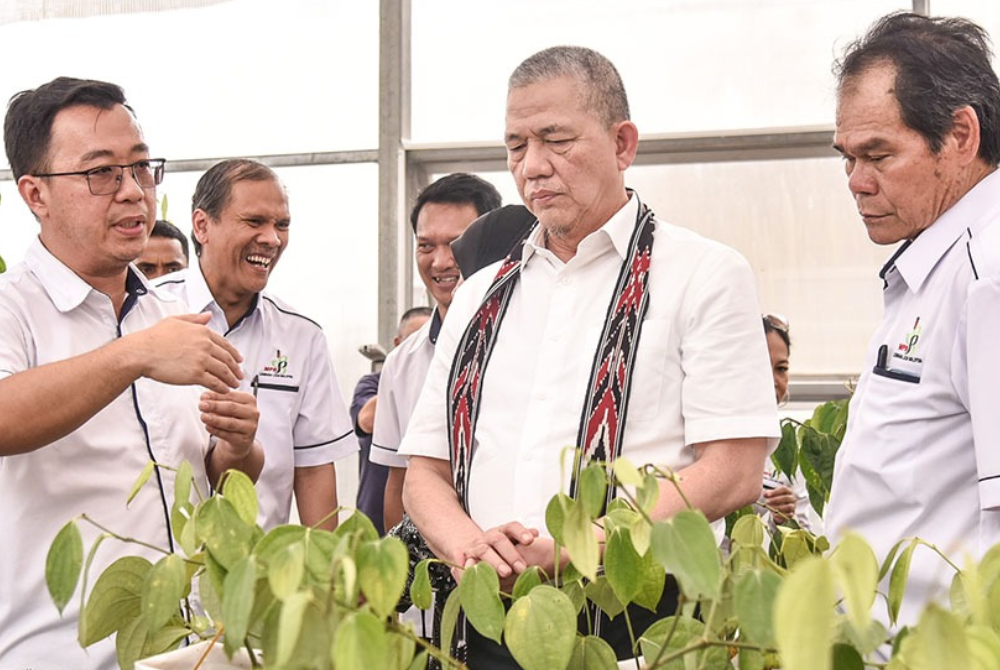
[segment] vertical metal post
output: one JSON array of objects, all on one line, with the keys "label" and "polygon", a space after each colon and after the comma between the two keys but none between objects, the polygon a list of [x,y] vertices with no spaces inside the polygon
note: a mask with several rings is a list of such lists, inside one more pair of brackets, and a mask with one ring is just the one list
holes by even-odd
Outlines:
[{"label": "vertical metal post", "polygon": [[919,14],[926,16],[930,16],[930,0],[913,0],[912,5],[912,12]]},{"label": "vertical metal post", "polygon": [[388,349],[396,332],[398,317],[411,301],[412,265],[409,261],[410,236],[405,217],[406,198],[405,193],[406,159],[402,141],[410,135],[410,31],[410,0],[380,0],[379,167],[378,337],[379,343]]}]

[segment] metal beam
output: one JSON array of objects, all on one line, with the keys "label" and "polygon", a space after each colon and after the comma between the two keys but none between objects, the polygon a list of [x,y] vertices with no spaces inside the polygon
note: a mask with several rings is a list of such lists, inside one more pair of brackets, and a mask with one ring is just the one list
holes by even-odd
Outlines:
[{"label": "metal beam", "polygon": [[930,0],[913,0],[912,5],[912,10],[914,13],[921,14],[925,16],[930,16]]}]

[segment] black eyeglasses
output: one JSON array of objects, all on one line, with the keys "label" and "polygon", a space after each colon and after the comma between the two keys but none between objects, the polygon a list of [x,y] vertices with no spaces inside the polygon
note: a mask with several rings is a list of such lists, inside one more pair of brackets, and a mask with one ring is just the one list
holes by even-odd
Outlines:
[{"label": "black eyeglasses", "polygon": [[150,189],[160,184],[163,178],[166,159],[145,159],[131,164],[123,165],[106,165],[83,171],[52,173],[40,173],[33,176],[40,177],[75,176],[82,175],[86,177],[90,192],[95,196],[106,195],[117,193],[121,185],[125,169],[129,169],[133,178],[144,189]]}]

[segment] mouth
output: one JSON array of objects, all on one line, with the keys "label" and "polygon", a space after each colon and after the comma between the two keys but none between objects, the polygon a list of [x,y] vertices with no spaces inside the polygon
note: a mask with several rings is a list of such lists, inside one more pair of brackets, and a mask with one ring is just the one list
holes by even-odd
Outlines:
[{"label": "mouth", "polygon": [[530,201],[533,203],[544,205],[549,203],[557,197],[559,193],[547,190],[540,190],[532,193],[529,197]]},{"label": "mouth", "polygon": [[257,269],[262,270],[269,270],[270,266],[275,259],[271,257],[258,254],[248,254],[245,258],[248,264]]},{"label": "mouth", "polygon": [[449,287],[453,288],[457,284],[459,279],[458,275],[449,275],[447,276],[433,277],[432,280],[434,283],[443,287]]},{"label": "mouth", "polygon": [[145,218],[139,217],[122,219],[115,223],[113,227],[121,233],[131,237],[145,235]]}]

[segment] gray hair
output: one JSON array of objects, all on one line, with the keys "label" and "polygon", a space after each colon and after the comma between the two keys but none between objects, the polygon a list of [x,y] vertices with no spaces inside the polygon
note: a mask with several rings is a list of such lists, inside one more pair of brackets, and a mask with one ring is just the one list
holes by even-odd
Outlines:
[{"label": "gray hair", "polygon": [[508,83],[508,91],[521,87],[565,76],[572,77],[582,85],[586,106],[608,127],[616,123],[630,119],[628,100],[621,78],[616,68],[606,57],[591,49],[574,46],[556,46],[538,52],[521,63],[510,76]]}]

